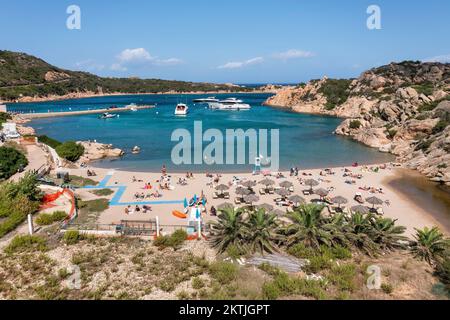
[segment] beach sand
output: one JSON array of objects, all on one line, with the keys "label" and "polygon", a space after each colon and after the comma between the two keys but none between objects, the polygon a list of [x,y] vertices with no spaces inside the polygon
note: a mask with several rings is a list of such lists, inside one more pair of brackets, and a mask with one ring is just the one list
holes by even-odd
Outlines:
[{"label": "beach sand", "polygon": [[[203,174],[194,174],[194,179],[187,179],[188,185],[184,186],[176,184],[180,177],[184,178],[186,174],[168,172],[175,190],[159,190],[159,185],[156,181],[160,179],[161,173],[132,172],[89,167],[98,175],[92,178],[100,182],[107,174],[112,175],[106,186],[127,186],[120,200],[118,205],[113,205],[99,216],[98,224],[108,224],[117,223],[121,220],[147,220],[158,216],[162,226],[177,225],[186,225],[186,220],[180,219],[172,215],[173,210],[183,211],[183,200],[192,198],[195,193],[198,197],[203,191],[208,200],[207,210],[213,205],[217,208],[219,204],[226,202],[233,203],[236,196],[234,186],[229,189],[230,199],[213,199],[214,187],[210,186],[212,179]],[[318,198],[318,195],[304,196],[301,191],[310,188],[301,184],[297,178],[323,180],[316,188],[334,188],[328,197],[342,196],[348,199],[347,208],[358,204],[353,198],[357,192],[361,192],[364,199],[374,195],[383,200],[389,200],[390,205],[383,204],[384,216],[398,219],[398,224],[407,227],[406,235],[411,236],[414,232],[414,228],[422,228],[426,226],[439,226],[445,233],[450,233],[448,224],[442,223],[429,212],[393,187],[388,183],[399,175],[398,169],[388,166],[386,169],[381,169],[377,172],[372,172],[363,166],[357,167],[345,167],[354,173],[363,175],[362,179],[354,179],[347,177],[343,177],[344,167],[333,168],[334,175],[321,176],[320,172],[324,169],[301,170],[298,177],[290,177],[288,172],[283,172],[285,178],[268,177],[278,183],[288,180],[294,184],[294,194],[302,196],[308,201]],[[143,201],[181,201],[177,203],[150,204],[153,210],[144,214],[142,211],[128,215],[124,213],[127,204],[120,203],[138,202],[134,197],[135,193],[152,193],[156,188],[164,195],[160,198],[151,198]],[[219,184],[228,184],[233,180],[233,176],[258,182],[265,178],[261,175],[254,176],[250,173],[236,174],[227,173],[221,175]],[[273,199],[280,197],[276,195],[259,195],[258,191],[262,186],[258,184],[254,189],[260,198],[255,204],[267,203],[272,205],[277,209],[286,211],[286,207],[276,207]],[[365,186],[383,189],[383,194],[378,193],[374,194],[358,189]],[[87,169],[71,169],[70,174],[87,177]],[[80,189],[76,191],[80,196],[92,198],[91,189]],[[153,186],[152,190],[144,190],[144,185],[149,182]],[[217,218],[206,214],[204,220],[209,221]],[[349,179],[356,180],[356,184],[348,184],[344,182]],[[133,176],[143,182],[132,182]],[[371,206],[367,201],[364,205]],[[114,194],[107,198],[113,198]],[[305,172],[308,176],[303,175]]]}]

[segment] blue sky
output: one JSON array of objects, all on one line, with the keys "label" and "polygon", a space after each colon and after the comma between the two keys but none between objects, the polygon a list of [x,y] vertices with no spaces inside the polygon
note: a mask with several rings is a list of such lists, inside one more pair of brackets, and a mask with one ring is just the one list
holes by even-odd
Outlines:
[{"label": "blue sky", "polygon": [[[287,82],[300,82],[326,75],[330,77],[355,77],[366,69],[393,61],[435,59],[450,62],[450,18],[450,0],[411,1],[401,0],[344,0],[340,1],[330,0],[303,1],[299,0],[230,0],[224,1],[208,0],[139,0],[117,1],[98,0],[44,1],[24,0],[2,1],[0,12],[0,49],[30,53],[60,67],[87,71],[104,76],[132,76],[199,81],[246,83]],[[381,10],[382,30],[369,30],[366,26],[367,6],[377,4]],[[66,29],[67,7],[74,4],[81,8],[81,30]]]}]

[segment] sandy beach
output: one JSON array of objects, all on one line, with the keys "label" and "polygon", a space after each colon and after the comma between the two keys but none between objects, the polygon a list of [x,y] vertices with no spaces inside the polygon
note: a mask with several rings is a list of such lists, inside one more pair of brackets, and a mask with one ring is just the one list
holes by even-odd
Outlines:
[{"label": "sandy beach", "polygon": [[[258,182],[264,179],[264,175],[254,175],[250,173],[236,174],[220,174],[219,184],[229,185],[230,199],[213,199],[216,183],[204,174],[194,174],[193,178],[187,179],[187,185],[177,185],[179,178],[186,178],[186,174],[172,174],[168,172],[174,190],[159,190],[160,173],[132,172],[89,167],[90,170],[94,170],[97,176],[91,178],[97,181],[107,180],[102,188],[124,186],[123,195],[119,198],[113,194],[107,198],[115,198],[112,205],[98,217],[98,224],[110,224],[120,222],[120,220],[144,220],[159,217],[161,225],[186,225],[186,220],[180,219],[172,215],[173,210],[183,211],[183,198],[191,199],[195,195],[199,196],[203,192],[208,200],[207,205],[208,213],[204,215],[204,220],[209,221],[216,218],[209,215],[209,209],[225,202],[234,203],[236,186],[233,182],[234,177]],[[334,174],[325,174],[325,169],[301,170],[298,176],[290,176],[288,172],[283,172],[284,178],[267,177],[275,181],[275,188],[283,181],[289,181],[293,183],[294,189],[293,195],[300,195],[308,202],[319,197],[315,195],[303,195],[302,191],[310,188],[300,182],[306,179],[314,179],[321,182],[313,189],[322,188],[330,190],[329,198],[340,196],[345,197],[349,202],[343,206],[350,208],[359,204],[353,199],[356,193],[362,193],[363,200],[374,195],[384,201],[382,208],[386,217],[398,219],[398,224],[403,225],[408,228],[406,234],[410,237],[414,232],[414,228],[437,225],[448,234],[450,230],[447,222],[435,217],[421,206],[417,205],[409,198],[391,186],[388,182],[397,177],[399,170],[387,164],[385,169],[380,169],[376,172],[370,170],[380,166],[339,167],[331,169]],[[272,204],[276,209],[286,211],[288,207],[277,206],[273,200],[280,197],[276,194],[259,195],[258,190],[264,186],[258,184],[253,188],[260,199],[253,204]],[[137,205],[142,208],[142,203],[151,206],[152,210],[145,213],[141,211],[131,214],[125,214],[125,208],[129,205],[132,209]],[[136,200],[134,195],[143,193],[147,195],[157,189],[163,197],[140,200]],[[91,189],[80,189],[76,191],[84,198],[94,198]],[[70,174],[87,177],[87,169],[71,169]],[[366,191],[359,189],[364,187],[381,188],[383,193]],[[344,173],[356,175],[361,175],[361,178],[343,177]],[[153,186],[151,190],[144,190],[145,183],[149,183]],[[371,207],[366,201],[364,205]],[[133,176],[137,181],[133,183]]]}]

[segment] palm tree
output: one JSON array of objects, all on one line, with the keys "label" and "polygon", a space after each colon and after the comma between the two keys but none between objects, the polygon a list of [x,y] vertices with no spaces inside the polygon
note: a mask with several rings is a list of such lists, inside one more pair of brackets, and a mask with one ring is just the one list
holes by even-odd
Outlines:
[{"label": "palm tree", "polygon": [[345,236],[352,245],[364,252],[370,256],[372,256],[376,254],[378,250],[377,244],[372,240],[373,228],[372,222],[373,218],[373,214],[366,214],[366,215],[356,212],[351,215],[349,221],[345,224],[344,229]]},{"label": "palm tree", "polygon": [[449,239],[445,239],[443,233],[436,227],[431,228],[425,227],[423,230],[416,229],[415,241],[411,243],[411,250],[414,256],[419,259],[427,261],[431,265],[433,265],[441,260],[445,257],[445,253],[449,248]]},{"label": "palm tree", "polygon": [[373,241],[378,244],[381,250],[387,251],[391,251],[395,249],[406,249],[406,242],[408,238],[403,235],[407,227],[402,226],[398,226],[394,224],[398,221],[388,218],[377,218],[372,220],[372,225],[373,229],[370,235]]},{"label": "palm tree", "polygon": [[274,242],[278,239],[276,232],[278,225],[275,214],[268,213],[263,209],[259,209],[259,210],[252,212],[249,217],[248,221],[246,224],[246,234],[245,241],[248,247],[251,252],[259,252],[262,254],[265,252],[272,253],[279,250]]},{"label": "palm tree", "polygon": [[233,245],[237,247],[240,251],[245,251],[245,228],[243,216],[243,211],[239,209],[235,210],[236,209],[228,207],[221,210],[218,216],[218,221],[213,221],[211,224],[211,239],[210,239],[212,246],[218,250],[221,253],[225,252],[229,246]]},{"label": "palm tree", "polygon": [[287,214],[288,217],[293,223],[282,229],[282,233],[286,235],[286,244],[289,246],[302,242],[307,246],[319,249],[321,245],[331,246],[333,242],[333,236],[331,230],[331,226],[328,225],[328,220],[321,213],[323,206],[312,204],[300,205],[302,206]]}]

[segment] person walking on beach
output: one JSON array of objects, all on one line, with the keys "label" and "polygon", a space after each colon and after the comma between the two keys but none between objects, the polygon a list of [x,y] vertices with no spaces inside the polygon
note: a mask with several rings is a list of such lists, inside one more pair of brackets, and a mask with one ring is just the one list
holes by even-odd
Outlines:
[{"label": "person walking on beach", "polygon": [[165,165],[162,166],[162,171],[161,169],[162,176],[166,176],[167,174],[167,170]]}]

